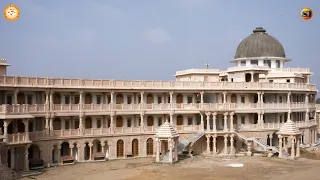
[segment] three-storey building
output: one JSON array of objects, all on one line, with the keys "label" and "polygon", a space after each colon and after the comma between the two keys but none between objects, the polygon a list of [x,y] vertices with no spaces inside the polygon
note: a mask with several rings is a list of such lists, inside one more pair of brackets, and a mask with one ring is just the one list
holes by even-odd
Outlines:
[{"label": "three-storey building", "polygon": [[[292,61],[286,57],[284,49],[279,41],[265,32],[264,28],[256,28],[253,33],[241,42],[237,48],[235,57],[231,62],[235,65],[226,70],[210,69],[190,69],[176,72],[176,81],[108,80],[56,78],[23,77],[19,76],[7,76],[6,69],[8,65],[5,59],[0,62],[0,118],[1,134],[7,147],[6,153],[2,154],[2,162],[6,162],[11,169],[29,169],[29,161],[42,159],[45,165],[73,161],[77,162],[92,161],[105,158],[112,159],[132,157],[155,156],[155,135],[158,128],[167,120],[180,135],[180,142],[193,136],[194,142],[187,148],[195,154],[218,155],[235,154],[247,149],[247,137],[255,140],[252,148],[262,146],[279,147],[277,131],[288,120],[292,120],[302,133],[299,140],[302,144],[310,144],[315,142],[317,138],[317,124],[315,120],[316,105],[315,107],[316,86],[310,83],[310,78],[312,74],[308,68],[285,68],[285,63]],[[170,148],[166,143],[164,149]]]}]

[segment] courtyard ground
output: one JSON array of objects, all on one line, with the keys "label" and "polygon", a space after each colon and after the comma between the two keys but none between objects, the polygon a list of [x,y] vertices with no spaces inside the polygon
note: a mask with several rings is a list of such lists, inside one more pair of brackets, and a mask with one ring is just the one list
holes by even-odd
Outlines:
[{"label": "courtyard ground", "polygon": [[[155,163],[153,158],[143,158],[123,160],[116,160],[104,162],[90,163],[84,163],[67,166],[61,166],[43,170],[43,174],[36,176],[23,178],[23,180],[37,179],[38,180],[96,180],[102,180],[106,179],[111,180],[179,180],[193,180],[197,179],[202,180],[252,180],[256,179],[263,180],[285,180],[283,179],[298,180],[304,179],[313,180],[320,180],[320,161],[302,158],[293,161],[275,158],[257,157],[240,157],[232,159],[214,158],[205,158],[201,156],[198,156],[193,159],[186,159],[172,165]],[[233,163],[242,163],[244,167],[226,167],[227,164],[231,164]]]}]

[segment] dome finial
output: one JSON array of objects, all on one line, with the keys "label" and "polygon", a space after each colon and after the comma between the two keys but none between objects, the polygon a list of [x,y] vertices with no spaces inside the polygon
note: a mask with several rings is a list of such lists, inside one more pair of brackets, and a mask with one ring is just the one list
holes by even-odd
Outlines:
[{"label": "dome finial", "polygon": [[261,27],[257,27],[254,31],[253,29],[253,33],[261,32],[264,33],[267,31]]}]

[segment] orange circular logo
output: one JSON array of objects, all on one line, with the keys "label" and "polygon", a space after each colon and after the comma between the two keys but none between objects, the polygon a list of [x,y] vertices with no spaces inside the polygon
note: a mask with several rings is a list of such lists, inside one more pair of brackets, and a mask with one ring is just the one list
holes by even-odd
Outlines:
[{"label": "orange circular logo", "polygon": [[20,8],[19,10],[18,6],[11,4],[7,6],[6,6],[4,10],[4,15],[5,19],[7,19],[9,21],[16,21],[20,16]]}]

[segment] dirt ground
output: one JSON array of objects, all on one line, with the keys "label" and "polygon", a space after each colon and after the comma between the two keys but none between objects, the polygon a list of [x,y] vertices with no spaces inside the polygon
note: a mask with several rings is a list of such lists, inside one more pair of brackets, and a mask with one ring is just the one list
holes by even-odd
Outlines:
[{"label": "dirt ground", "polygon": [[[306,179],[311,180],[320,180],[319,170],[320,161],[302,158],[293,161],[275,158],[257,157],[240,157],[232,159],[214,158],[205,158],[201,156],[198,156],[193,159],[186,159],[172,165],[155,163],[153,158],[145,158],[122,160],[116,160],[104,162],[90,163],[84,163],[67,166],[61,166],[48,169],[45,169],[41,175],[32,177],[23,178],[23,180],[37,179],[38,180],[85,180],[89,179],[96,180],[102,180],[104,179],[113,180],[177,180],[181,179],[186,180],[193,180],[197,179],[206,180],[252,180],[256,179],[263,180],[281,180],[285,179],[296,180]],[[226,165],[233,163],[242,163],[244,167],[226,167]]]}]

